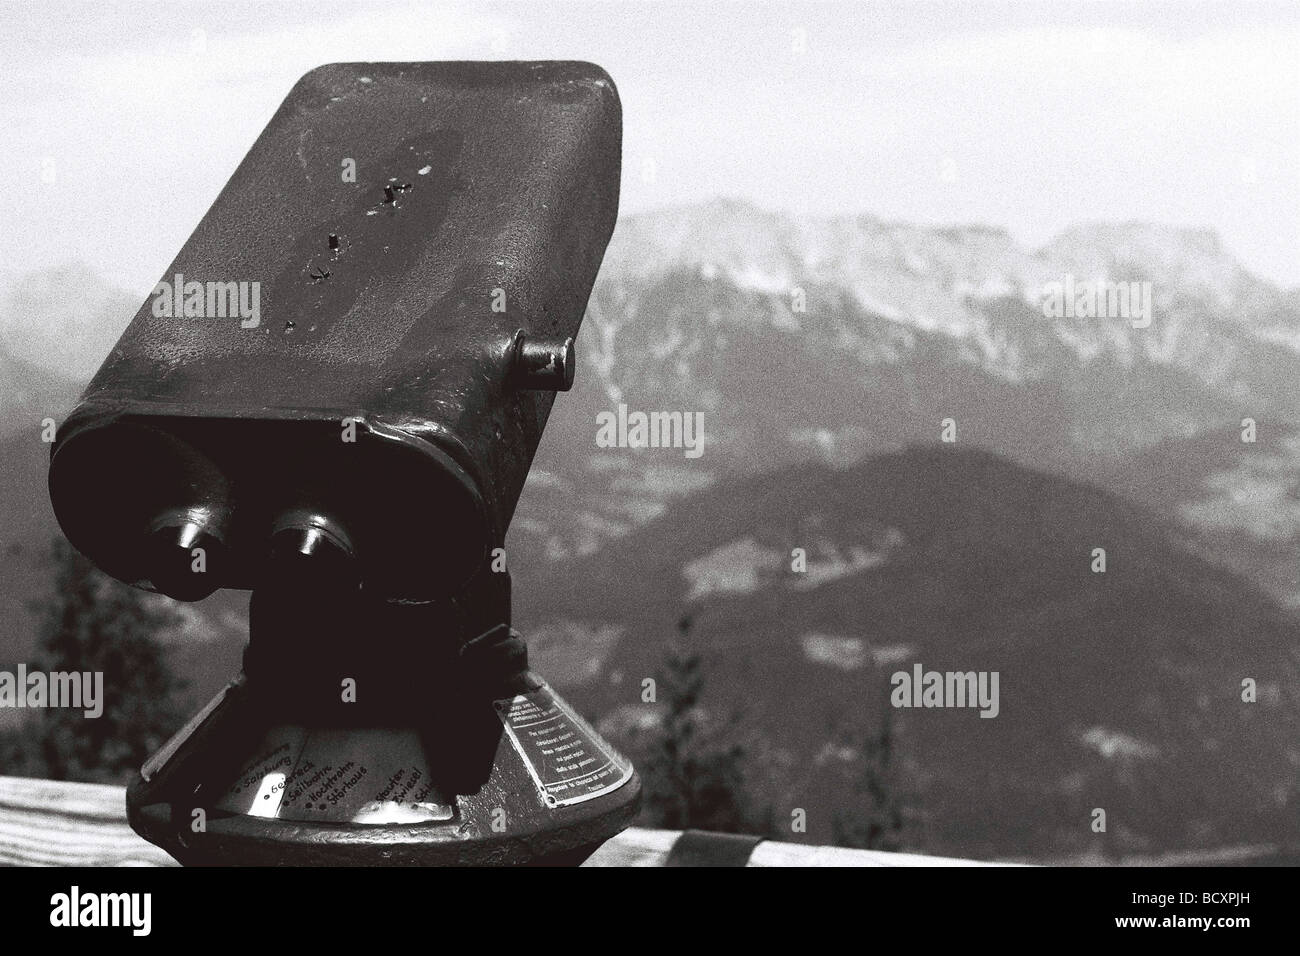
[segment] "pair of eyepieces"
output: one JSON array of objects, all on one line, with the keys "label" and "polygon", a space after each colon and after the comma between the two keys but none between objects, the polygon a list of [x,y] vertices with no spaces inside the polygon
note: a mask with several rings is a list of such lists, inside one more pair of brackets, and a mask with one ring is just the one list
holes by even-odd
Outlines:
[{"label": "pair of eyepieces", "polygon": [[[281,514],[272,524],[257,583],[258,588],[306,590],[319,589],[354,589],[361,586],[352,541],[336,520],[313,509],[292,509]],[[146,558],[149,580],[157,591],[180,601],[199,601],[228,584],[226,578],[228,550],[225,542],[224,515],[210,508],[172,509],[158,516],[150,525]]]}]

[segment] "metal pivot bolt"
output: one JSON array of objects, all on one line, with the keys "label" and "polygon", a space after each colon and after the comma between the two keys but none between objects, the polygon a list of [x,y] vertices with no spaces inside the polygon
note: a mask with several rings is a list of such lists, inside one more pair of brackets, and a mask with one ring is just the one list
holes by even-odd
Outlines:
[{"label": "metal pivot bolt", "polygon": [[512,364],[513,377],[518,386],[527,389],[557,391],[569,391],[573,384],[575,367],[575,351],[573,338],[536,337],[527,334],[521,329],[515,335]]}]

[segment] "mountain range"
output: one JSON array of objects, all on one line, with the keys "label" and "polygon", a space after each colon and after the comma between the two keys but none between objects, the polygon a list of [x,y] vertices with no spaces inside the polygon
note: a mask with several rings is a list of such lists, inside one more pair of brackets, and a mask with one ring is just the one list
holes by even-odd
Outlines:
[{"label": "mountain range", "polygon": [[[894,674],[913,670],[998,673],[1001,702],[992,720],[971,709],[895,709],[892,746],[907,766],[930,845],[960,856],[1004,856],[1016,840],[1036,853],[1129,855],[1164,849],[1277,842],[1294,824],[1300,724],[1297,720],[1300,627],[1264,595],[1173,541],[1158,515],[1097,488],[1034,471],[980,450],[932,445],[877,456],[843,470],[812,463],[719,483],[590,557],[553,564],[543,579],[518,588],[519,615],[551,622],[533,633],[534,656],[616,739],[654,719],[655,705],[641,702],[642,682],[660,669],[665,641],[685,614],[711,688],[707,706],[720,714],[741,714],[779,820],[802,806],[812,842],[831,842],[836,810],[855,807],[856,763],[886,711]],[[1088,814],[1099,806],[1109,814],[1107,842],[1097,841]],[[1257,703],[1241,700],[1246,678],[1255,682]],[[791,570],[796,547],[806,553],[806,571]],[[1095,570],[1096,548],[1106,551],[1105,572]]]},{"label": "mountain range", "polygon": [[[1300,294],[1255,278],[1208,232],[1135,223],[1082,225],[1031,251],[995,227],[930,228],[858,216],[814,219],[724,200],[622,218],[610,244],[579,339],[577,385],[557,402],[507,540],[517,611],[538,668],[618,737],[655,718],[634,691],[657,668],[683,614],[706,660],[708,708],[741,714],[769,800],[809,809],[809,839],[827,843],[836,813],[852,813],[862,739],[881,718],[890,673],[910,667],[1001,671],[1004,702],[996,720],[948,710],[893,712],[930,852],[1043,859],[1098,851],[1085,819],[1095,805],[1116,808],[1105,852],[1124,855],[1294,840],[1298,574],[1291,572],[1300,531],[1300,440],[1289,426],[1300,409]],[[139,304],[76,265],[12,279],[0,295],[0,551],[5,562],[0,609],[9,630],[0,661],[30,654],[34,632],[22,605],[44,587],[39,557],[55,528],[46,499],[40,418],[61,415]],[[172,642],[201,695],[233,670],[243,637],[245,596],[220,594],[187,610],[187,630]],[[701,414],[705,450],[598,448],[595,415],[617,408]],[[1041,295],[1067,275],[1078,281],[1151,283],[1153,319],[1047,317]],[[1258,704],[1240,702],[1242,678],[1259,684]],[[789,571],[791,550],[806,548],[808,571]],[[1107,549],[1107,571],[1090,570],[1094,547]],[[1255,422],[1254,442],[1242,441],[1243,418]]]}]

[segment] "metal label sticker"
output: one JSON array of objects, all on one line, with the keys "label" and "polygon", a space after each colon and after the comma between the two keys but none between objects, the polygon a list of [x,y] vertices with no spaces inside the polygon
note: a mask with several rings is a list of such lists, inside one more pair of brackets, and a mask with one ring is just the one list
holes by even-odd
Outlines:
[{"label": "metal label sticker", "polygon": [[544,684],[539,690],[494,702],[508,737],[523,761],[547,805],[552,808],[580,803],[616,790],[631,778],[633,772],[631,762],[602,741],[589,725]]}]

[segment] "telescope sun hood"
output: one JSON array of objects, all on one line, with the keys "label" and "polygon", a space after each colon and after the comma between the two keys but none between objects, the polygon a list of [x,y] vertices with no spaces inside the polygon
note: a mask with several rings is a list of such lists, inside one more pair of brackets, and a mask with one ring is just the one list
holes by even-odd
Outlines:
[{"label": "telescope sun hood", "polygon": [[360,584],[374,597],[403,602],[435,601],[461,590],[502,542],[555,396],[573,382],[573,345],[618,209],[622,113],[614,85],[599,67],[579,62],[334,64],[313,70],[298,82],[92,380],[52,449],[49,492],[68,540],[109,573],[128,582],[192,600],[220,587],[252,588],[298,564]]}]

